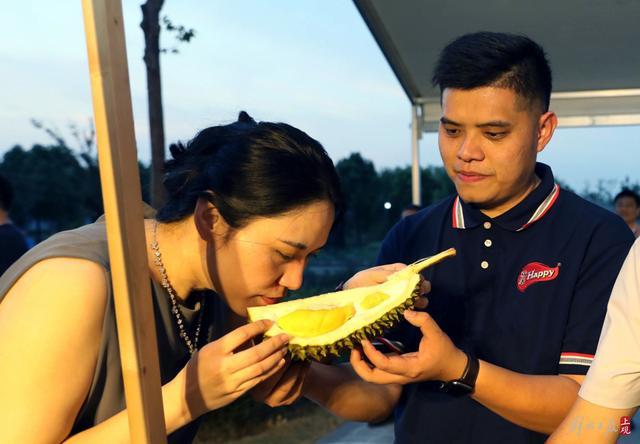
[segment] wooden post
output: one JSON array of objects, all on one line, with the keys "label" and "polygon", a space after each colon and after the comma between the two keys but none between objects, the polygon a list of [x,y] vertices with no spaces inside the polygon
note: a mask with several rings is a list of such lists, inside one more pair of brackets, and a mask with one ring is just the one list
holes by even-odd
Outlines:
[{"label": "wooden post", "polygon": [[118,333],[131,441],[135,443],[166,443],[166,432],[164,420],[155,325],[152,304],[143,220],[142,201],[135,141],[122,12],[120,0],[82,0],[93,101],[101,182],[106,221]]},{"label": "wooden post", "polygon": [[418,110],[419,104],[412,104],[412,166],[411,170],[412,174],[412,203],[415,205],[421,205],[421,174],[420,167],[419,144],[419,140],[421,137],[421,127],[419,119]]}]

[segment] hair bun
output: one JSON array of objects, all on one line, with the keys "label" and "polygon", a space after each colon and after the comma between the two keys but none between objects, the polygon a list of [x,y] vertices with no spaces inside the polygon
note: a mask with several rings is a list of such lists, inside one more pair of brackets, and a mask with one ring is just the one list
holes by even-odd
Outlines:
[{"label": "hair bun", "polygon": [[179,160],[183,157],[187,150],[187,149],[181,142],[178,142],[170,144],[169,149],[172,156],[174,160]]},{"label": "hair bun", "polygon": [[238,118],[238,122],[243,123],[256,124],[256,122],[247,112],[243,111],[242,110],[239,114]]}]

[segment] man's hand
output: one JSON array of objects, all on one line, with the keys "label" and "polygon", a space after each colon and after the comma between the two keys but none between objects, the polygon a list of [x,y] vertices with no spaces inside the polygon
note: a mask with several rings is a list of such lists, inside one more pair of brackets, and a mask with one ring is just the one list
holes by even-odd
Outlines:
[{"label": "man's hand", "polygon": [[364,361],[361,350],[355,349],[351,352],[350,361],[356,373],[366,381],[381,384],[389,384],[393,383],[406,384],[422,381],[433,380],[447,381],[460,378],[465,369],[467,358],[464,352],[455,347],[450,339],[427,313],[407,310],[403,313],[407,321],[421,330],[423,337],[420,342],[419,351],[400,355],[386,355],[376,350],[369,341],[362,341],[362,348],[364,353],[373,366],[369,365]]},{"label": "man's hand", "polygon": [[[401,263],[394,263],[370,268],[357,273],[343,284],[343,289],[347,289],[377,285],[385,282],[390,275],[407,267],[406,265]],[[425,308],[428,304],[428,300],[426,296],[431,290],[430,282],[422,278],[421,279],[421,298],[416,302],[415,306],[418,308]]]},{"label": "man's hand", "polygon": [[357,273],[344,283],[343,289],[347,289],[377,285],[385,282],[390,275],[406,267],[406,264],[398,263],[382,265],[363,270]]},{"label": "man's hand", "polygon": [[258,401],[263,402],[271,407],[275,407],[293,404],[301,395],[304,382],[311,362],[291,361],[290,357],[287,357],[285,366],[268,379],[259,384],[251,390],[251,394],[254,399]]}]

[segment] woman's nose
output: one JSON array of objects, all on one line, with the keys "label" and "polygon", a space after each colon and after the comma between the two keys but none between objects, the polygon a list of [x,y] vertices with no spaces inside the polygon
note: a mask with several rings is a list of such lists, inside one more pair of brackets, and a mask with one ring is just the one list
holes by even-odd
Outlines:
[{"label": "woman's nose", "polygon": [[293,261],[288,263],[283,274],[280,279],[279,284],[284,287],[290,290],[295,290],[299,289],[302,285],[303,280],[304,266],[305,265],[303,261]]}]

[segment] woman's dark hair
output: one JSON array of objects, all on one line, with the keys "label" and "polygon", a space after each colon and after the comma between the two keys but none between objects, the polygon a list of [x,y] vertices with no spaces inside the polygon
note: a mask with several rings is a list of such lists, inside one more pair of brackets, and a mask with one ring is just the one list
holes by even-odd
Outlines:
[{"label": "woman's dark hair", "polygon": [[526,36],[492,32],[477,32],[464,35],[449,43],[442,51],[435,67],[432,82],[434,86],[439,86],[441,93],[447,88],[468,90],[479,87],[494,86],[510,89],[523,98],[530,104],[538,103],[544,112],[548,111],[552,86],[552,76],[549,63],[541,46]]},{"label": "woman's dark hair", "polygon": [[165,166],[164,184],[168,194],[167,203],[157,212],[157,220],[163,222],[178,221],[192,214],[198,198],[203,197],[213,203],[227,223],[234,229],[245,227],[254,217],[275,216],[312,202],[326,199],[333,203],[337,215],[342,211],[343,199],[335,167],[321,144],[302,131],[284,123],[256,122],[243,110],[237,121],[231,124],[211,127],[203,130],[185,145],[181,143],[171,144],[170,149],[173,159],[168,161]]}]

